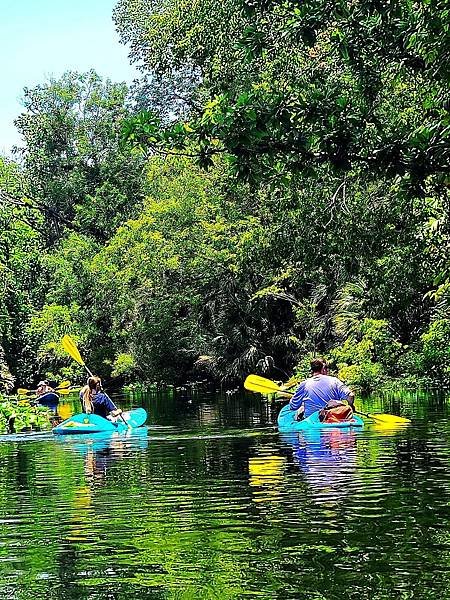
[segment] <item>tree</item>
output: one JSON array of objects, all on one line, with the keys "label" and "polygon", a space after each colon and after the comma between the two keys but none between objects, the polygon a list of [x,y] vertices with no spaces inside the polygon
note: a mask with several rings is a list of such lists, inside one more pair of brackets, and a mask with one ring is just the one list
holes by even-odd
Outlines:
[{"label": "tree", "polygon": [[15,378],[23,377],[29,374],[30,349],[25,332],[25,325],[29,319],[33,309],[33,305],[39,299],[38,278],[41,267],[40,240],[39,230],[42,225],[42,216],[22,194],[26,186],[18,166],[9,160],[0,159],[0,306],[0,349],[1,377],[10,388]]},{"label": "tree", "polygon": [[[439,257],[445,235],[450,121],[448,98],[449,16],[447,2],[383,3],[366,0],[356,3],[307,0],[303,2],[235,0],[188,3],[178,0],[151,3],[140,0],[120,0],[114,17],[123,41],[131,45],[131,57],[153,81],[162,82],[184,69],[196,73],[183,114],[168,123],[150,104],[124,127],[124,137],[131,145],[152,153],[182,153],[194,157],[201,166],[214,169],[216,155],[223,156],[231,171],[224,176],[232,189],[231,176],[250,185],[236,203],[242,202],[242,214],[255,216],[259,224],[258,233],[249,243],[250,262],[240,273],[240,290],[238,311],[226,323],[238,322],[248,302],[259,304],[258,325],[263,324],[263,302],[284,307],[283,318],[270,317],[281,337],[293,340],[298,352],[322,351],[336,342],[333,324],[337,301],[345,287],[359,282],[367,292],[360,318],[386,319],[395,334],[404,344],[418,338],[430,319],[431,305],[422,298],[433,287],[433,279],[440,271],[445,291],[448,280],[448,252]],[[236,345],[229,344],[228,365],[240,354]],[[428,226],[431,215],[439,221],[439,236]],[[427,246],[434,248],[435,261],[430,272]],[[283,356],[272,346],[267,355],[273,355],[281,366]],[[252,337],[248,329],[244,336],[247,347]]]},{"label": "tree", "polygon": [[125,220],[132,215],[142,199],[142,180],[143,158],[134,153],[119,148],[119,136],[123,120],[130,115],[126,107],[127,89],[124,84],[115,84],[108,80],[104,83],[94,71],[84,74],[69,72],[59,79],[25,90],[24,103],[25,111],[16,119],[15,123],[26,145],[17,151],[21,156],[25,175],[33,192],[33,198],[45,216],[45,238],[52,243],[60,237],[65,227],[86,232],[104,241]]},{"label": "tree", "polygon": [[278,177],[297,172],[312,172],[324,163],[343,171],[362,166],[372,175],[385,174],[404,179],[407,185],[417,191],[431,174],[441,179],[445,175],[450,154],[448,89],[449,13],[446,1],[413,3],[397,2],[386,4],[367,0],[355,3],[308,0],[304,2],[233,0],[186,4],[181,0],[151,4],[141,0],[121,0],[116,10],[116,24],[124,42],[131,44],[131,55],[157,78],[186,67],[199,70],[201,74],[196,96],[204,99],[200,116],[193,111],[185,127],[179,123],[164,129],[148,115],[136,118],[126,132],[132,144],[154,148],[183,148],[197,155],[202,165],[208,165],[216,152],[227,152],[241,177],[260,178],[270,173]]}]

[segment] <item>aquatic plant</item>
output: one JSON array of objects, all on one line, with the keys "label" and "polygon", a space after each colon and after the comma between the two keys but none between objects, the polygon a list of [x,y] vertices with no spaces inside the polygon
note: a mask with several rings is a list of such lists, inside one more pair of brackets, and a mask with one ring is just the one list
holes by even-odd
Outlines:
[{"label": "aquatic plant", "polygon": [[47,407],[34,404],[28,400],[20,400],[16,397],[12,396],[6,397],[0,395],[0,433],[27,431],[28,430],[45,430],[51,427],[51,420],[52,413]]}]

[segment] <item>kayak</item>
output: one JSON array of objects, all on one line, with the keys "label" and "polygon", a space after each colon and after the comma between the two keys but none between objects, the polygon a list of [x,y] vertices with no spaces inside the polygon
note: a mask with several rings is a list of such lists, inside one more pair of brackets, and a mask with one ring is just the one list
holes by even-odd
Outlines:
[{"label": "kayak", "polygon": [[120,416],[116,421],[111,421],[98,415],[83,413],[76,414],[61,423],[52,429],[53,433],[58,435],[71,434],[80,434],[107,433],[116,431],[121,432],[140,427],[145,423],[147,416],[146,410],[142,408],[138,408],[122,413],[127,425]]},{"label": "kayak", "polygon": [[321,422],[319,418],[319,411],[314,412],[310,416],[303,420],[299,421],[295,420],[296,410],[290,410],[289,404],[282,408],[278,416],[278,427],[280,432],[295,431],[299,431],[311,429],[333,429],[337,428],[341,429],[360,428],[364,426],[364,422],[358,415],[353,415],[352,420],[339,422],[327,423]]},{"label": "kayak", "polygon": [[59,396],[57,393],[53,392],[47,392],[41,396],[37,397],[37,402],[42,405],[47,406],[54,406],[58,404],[59,402]]}]

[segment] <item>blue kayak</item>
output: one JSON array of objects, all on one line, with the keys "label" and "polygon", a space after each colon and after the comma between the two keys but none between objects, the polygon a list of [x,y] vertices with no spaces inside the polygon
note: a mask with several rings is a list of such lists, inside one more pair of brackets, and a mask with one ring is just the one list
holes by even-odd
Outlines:
[{"label": "blue kayak", "polygon": [[53,407],[57,405],[59,402],[59,396],[57,393],[53,392],[48,392],[38,397],[37,398],[37,402],[42,405],[47,406]]},{"label": "blue kayak", "polygon": [[120,417],[114,422],[94,414],[81,413],[73,415],[52,429],[53,433],[58,435],[71,434],[106,433],[117,431],[122,432],[142,426],[145,422],[147,418],[147,414],[144,408],[138,408],[121,414],[127,423]]},{"label": "blue kayak", "polygon": [[352,419],[348,421],[344,421],[333,423],[324,423],[319,420],[319,411],[314,412],[310,416],[303,420],[299,421],[295,420],[296,411],[290,410],[289,404],[282,408],[278,416],[278,427],[280,432],[301,431],[311,429],[333,429],[337,428],[341,429],[356,428],[360,428],[364,426],[364,421],[358,416],[354,414]]}]

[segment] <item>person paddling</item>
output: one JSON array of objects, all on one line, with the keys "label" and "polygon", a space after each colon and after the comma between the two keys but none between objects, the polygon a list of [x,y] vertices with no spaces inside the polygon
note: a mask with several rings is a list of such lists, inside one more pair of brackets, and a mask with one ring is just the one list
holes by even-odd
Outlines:
[{"label": "person paddling", "polygon": [[87,385],[83,387],[80,393],[80,398],[83,412],[90,414],[92,413],[100,416],[104,418],[112,417],[114,418],[122,414],[122,409],[117,409],[108,396],[103,392],[101,378],[97,376],[90,376],[87,381]]},{"label": "person paddling", "polygon": [[[317,358],[311,361],[312,376],[301,382],[289,404],[291,410],[296,410],[298,420],[309,417],[313,412],[320,411],[320,419],[324,421],[339,421],[351,419],[353,414],[354,398],[354,393],[341,381],[337,378],[328,375],[328,365],[324,359]],[[349,404],[344,404],[344,399]]]},{"label": "person paddling", "polygon": [[43,380],[38,383],[38,385],[36,389],[36,394],[38,398],[50,392],[54,392],[55,390],[49,385],[49,381],[47,380]]}]

